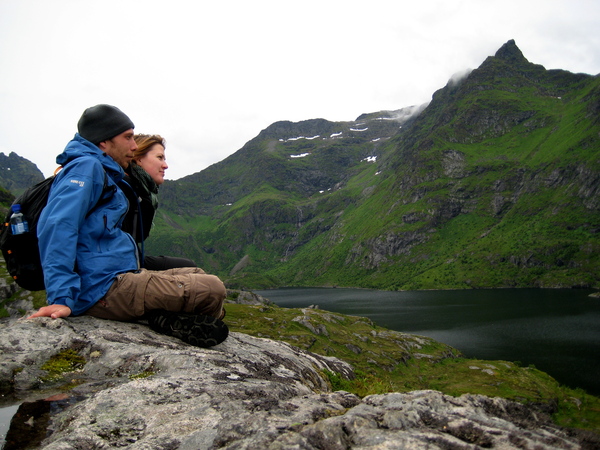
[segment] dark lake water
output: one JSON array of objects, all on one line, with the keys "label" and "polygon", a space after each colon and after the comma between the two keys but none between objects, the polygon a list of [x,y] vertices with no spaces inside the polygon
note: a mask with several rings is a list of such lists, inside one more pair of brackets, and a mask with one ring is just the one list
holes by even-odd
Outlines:
[{"label": "dark lake water", "polygon": [[532,365],[549,374],[566,386],[585,389],[590,394],[600,396],[600,298],[589,297],[593,290],[549,289],[522,289],[390,292],[358,289],[295,288],[259,291],[255,292],[280,306],[294,308],[318,305],[322,309],[349,315],[368,317],[380,326],[398,331],[430,337],[460,350],[466,357],[493,360],[519,361],[525,366]]}]

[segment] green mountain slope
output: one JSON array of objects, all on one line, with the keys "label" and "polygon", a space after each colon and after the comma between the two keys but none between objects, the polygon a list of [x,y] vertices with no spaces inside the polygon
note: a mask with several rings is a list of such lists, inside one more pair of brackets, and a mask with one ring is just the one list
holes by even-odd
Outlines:
[{"label": "green mountain slope", "polygon": [[[330,122],[319,118],[299,123],[277,122],[263,131],[240,150],[223,161],[201,172],[174,182],[168,182],[161,188],[159,216],[147,246],[151,253],[182,253],[197,260],[202,266],[218,273],[228,272],[250,251],[253,266],[271,266],[279,261],[282,249],[297,246],[298,234],[297,228],[319,215],[320,199],[326,197],[324,193],[342,191],[352,177],[373,165],[372,161],[381,153],[382,146],[405,124],[409,122],[419,108],[408,108],[398,111],[381,113],[374,117],[362,117],[353,122]],[[329,225],[323,224],[313,231],[318,232]],[[311,226],[307,240],[313,239]]]},{"label": "green mountain slope", "polygon": [[295,284],[291,274],[304,272],[297,280],[312,278],[319,284],[336,284],[405,289],[514,286],[562,286],[597,285],[598,269],[598,118],[599,78],[554,71],[549,72],[526,61],[511,41],[459,85],[450,85],[438,92],[427,109],[415,122],[409,132],[399,134],[395,139],[395,147],[381,166],[381,180],[369,197],[356,204],[356,210],[345,210],[338,223],[337,232],[296,260],[295,267],[276,269],[285,281]]},{"label": "green mountain slope", "polygon": [[434,288],[599,286],[599,273],[600,99],[600,77],[553,70],[528,62],[511,40],[463,80],[453,80],[434,94],[431,103],[422,111],[418,108],[360,116],[355,122],[335,123],[319,119],[297,123],[281,122],[272,125],[229,158],[197,174],[167,184],[161,191],[161,213],[146,249],[151,253],[181,253],[193,258],[207,270],[221,275],[232,285],[244,285],[251,288],[280,285],[333,285],[396,289],[429,289]]}]

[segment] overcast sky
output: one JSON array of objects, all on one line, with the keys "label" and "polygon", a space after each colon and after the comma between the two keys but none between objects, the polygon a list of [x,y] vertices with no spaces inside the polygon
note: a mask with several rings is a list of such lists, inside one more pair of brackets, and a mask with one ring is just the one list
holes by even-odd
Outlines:
[{"label": "overcast sky", "polygon": [[114,104],[128,114],[136,126],[136,132],[161,134],[167,139],[168,179],[176,179],[200,171],[234,153],[266,127],[279,120],[301,121],[320,117],[334,121],[354,121],[360,114],[426,103],[456,73],[475,68],[512,38],[528,60],[547,67],[597,75],[600,71],[600,0],[419,0],[338,0],[252,0],[191,1],[187,0],[0,0],[0,152],[14,152],[34,162],[46,176],[56,168],[55,158],[76,132],[76,124],[84,108],[100,103]]}]

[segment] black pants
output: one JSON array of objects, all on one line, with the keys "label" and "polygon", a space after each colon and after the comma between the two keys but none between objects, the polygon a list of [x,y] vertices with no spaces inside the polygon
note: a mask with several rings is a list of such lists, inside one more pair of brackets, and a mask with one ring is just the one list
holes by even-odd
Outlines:
[{"label": "black pants", "polygon": [[190,267],[197,267],[196,263],[189,259],[177,257],[165,256],[144,256],[144,268],[148,270],[158,270],[158,271],[171,269],[175,268]]}]

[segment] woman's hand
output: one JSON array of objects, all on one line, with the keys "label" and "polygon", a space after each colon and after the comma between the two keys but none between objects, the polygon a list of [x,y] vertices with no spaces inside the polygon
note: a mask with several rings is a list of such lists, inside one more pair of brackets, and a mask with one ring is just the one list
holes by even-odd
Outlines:
[{"label": "woman's hand", "polygon": [[51,305],[40,308],[37,312],[27,318],[44,317],[50,317],[54,319],[70,316],[71,310],[68,306],[64,305],[54,304],[56,305]]}]

